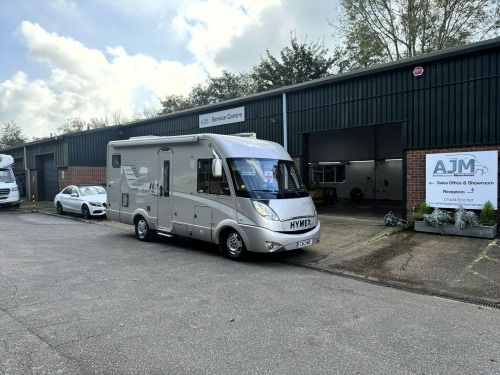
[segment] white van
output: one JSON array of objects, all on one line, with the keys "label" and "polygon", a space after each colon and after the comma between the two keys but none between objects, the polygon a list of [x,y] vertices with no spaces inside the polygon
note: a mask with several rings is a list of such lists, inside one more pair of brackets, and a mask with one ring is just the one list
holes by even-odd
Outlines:
[{"label": "white van", "polygon": [[216,243],[227,257],[237,260],[243,258],[247,251],[258,252],[274,252],[292,250],[318,243],[320,236],[320,225],[315,207],[289,154],[277,143],[247,137],[210,134],[165,137],[149,136],[109,142],[107,149],[107,218],[111,220],[134,225],[137,238],[143,241],[151,240],[154,234],[181,236]]},{"label": "white van", "polygon": [[18,185],[17,185],[13,171],[10,166],[14,164],[14,159],[9,155],[4,154],[0,154],[0,206],[8,205],[12,205],[18,207],[20,206],[20,198]]}]

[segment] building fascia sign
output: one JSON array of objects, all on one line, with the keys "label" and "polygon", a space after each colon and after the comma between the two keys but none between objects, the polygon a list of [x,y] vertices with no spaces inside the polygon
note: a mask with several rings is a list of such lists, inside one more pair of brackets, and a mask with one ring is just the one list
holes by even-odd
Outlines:
[{"label": "building fascia sign", "polygon": [[234,123],[241,122],[245,121],[245,107],[243,106],[241,107],[205,114],[199,116],[199,124],[200,128],[202,128],[221,125]]},{"label": "building fascia sign", "polygon": [[426,202],[430,207],[451,208],[457,208],[461,205],[466,209],[480,210],[486,201],[490,200],[496,211],[498,198],[498,151],[480,151],[476,152],[426,154]]}]

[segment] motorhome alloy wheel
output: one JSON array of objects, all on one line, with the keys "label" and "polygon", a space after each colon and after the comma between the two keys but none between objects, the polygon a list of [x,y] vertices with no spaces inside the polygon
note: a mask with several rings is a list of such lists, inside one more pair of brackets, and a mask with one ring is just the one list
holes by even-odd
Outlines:
[{"label": "motorhome alloy wheel", "polygon": [[224,251],[225,249],[225,255],[229,258],[235,260],[239,260],[244,258],[246,254],[245,246],[239,234],[234,231],[228,233],[224,242],[225,246]]},{"label": "motorhome alloy wheel", "polygon": [[149,227],[146,221],[143,217],[139,217],[135,222],[135,230],[137,238],[142,241],[148,241],[152,240],[153,236],[153,233]]}]

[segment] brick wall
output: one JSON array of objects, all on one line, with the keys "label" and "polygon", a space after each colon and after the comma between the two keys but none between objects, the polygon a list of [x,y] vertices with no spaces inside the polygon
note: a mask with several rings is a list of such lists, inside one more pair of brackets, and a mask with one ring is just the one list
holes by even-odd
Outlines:
[{"label": "brick wall", "polygon": [[[426,195],[426,188],[425,184],[426,178],[425,173],[426,155],[428,154],[452,152],[464,152],[487,151],[500,151],[500,145],[496,145],[492,146],[485,146],[463,147],[432,149],[410,150],[407,151],[407,172],[406,176],[407,184],[407,211],[409,216],[413,210],[414,207],[418,208],[421,203],[425,201]],[[496,220],[500,222],[500,210],[497,210],[496,216]],[[497,185],[500,189],[500,184]]]},{"label": "brick wall", "polygon": [[96,167],[74,166],[63,168],[58,168],[58,176],[59,190],[61,190],[65,187],[69,185],[88,184],[102,184],[106,182],[106,167]]}]

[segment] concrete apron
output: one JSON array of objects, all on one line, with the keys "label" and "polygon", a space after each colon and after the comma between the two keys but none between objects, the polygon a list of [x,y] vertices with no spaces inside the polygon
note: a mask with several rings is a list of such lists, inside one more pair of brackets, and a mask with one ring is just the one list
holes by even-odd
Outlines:
[{"label": "concrete apron", "polygon": [[401,224],[394,228],[384,226],[383,217],[379,220],[320,215],[323,230],[320,243],[310,247],[282,255],[280,259],[326,270],[338,271],[386,281],[406,284],[429,291],[496,303],[500,304],[500,244],[497,237],[494,240],[414,232],[411,228],[407,229]]}]

